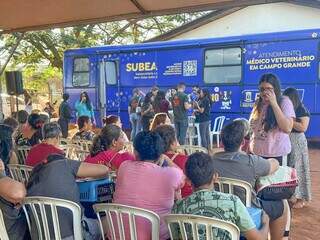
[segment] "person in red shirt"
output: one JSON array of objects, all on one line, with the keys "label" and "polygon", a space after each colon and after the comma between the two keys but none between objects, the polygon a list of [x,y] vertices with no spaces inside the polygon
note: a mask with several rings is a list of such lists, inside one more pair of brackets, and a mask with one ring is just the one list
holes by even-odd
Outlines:
[{"label": "person in red shirt", "polygon": [[[185,172],[185,165],[188,158],[188,156],[183,154],[177,153],[173,150],[178,146],[178,142],[176,138],[175,129],[170,125],[160,125],[153,131],[160,135],[164,142],[164,154],[168,157],[181,169]],[[183,198],[188,196],[192,194],[192,190],[191,183],[187,181],[186,182],[182,189],[181,190],[181,195]]]},{"label": "person in red shirt", "polygon": [[64,154],[63,149],[62,151],[59,147],[59,139],[61,134],[61,130],[59,125],[55,122],[51,122],[44,125],[42,129],[42,132],[44,140],[43,139],[42,143],[36,145],[31,148],[30,151],[27,156],[25,164],[29,166],[35,166],[40,163],[47,159],[48,156],[52,154]]},{"label": "person in red shirt", "polygon": [[104,165],[108,166],[111,170],[116,170],[120,167],[121,163],[127,160],[135,160],[135,157],[131,154],[127,152],[122,152],[124,145],[125,140],[123,134],[124,134],[118,126],[112,124],[108,124],[102,129],[100,134],[95,137],[93,141],[93,145],[89,156],[85,160],[85,162]]}]

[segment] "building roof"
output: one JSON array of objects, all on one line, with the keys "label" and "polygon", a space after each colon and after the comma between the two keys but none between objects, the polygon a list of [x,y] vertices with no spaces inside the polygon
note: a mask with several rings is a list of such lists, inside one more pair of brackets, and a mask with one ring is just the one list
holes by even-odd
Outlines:
[{"label": "building roof", "polygon": [[[230,6],[226,8],[213,11],[203,16],[183,25],[165,33],[155,37],[147,40],[146,42],[163,41],[169,40],[173,39],[178,36],[191,31],[202,26],[231,14],[244,8],[249,6],[234,6],[232,7]],[[320,0],[292,0],[290,1],[282,1],[289,3],[304,6],[316,8],[320,8]],[[267,3],[275,2],[276,1],[271,1]]]}]

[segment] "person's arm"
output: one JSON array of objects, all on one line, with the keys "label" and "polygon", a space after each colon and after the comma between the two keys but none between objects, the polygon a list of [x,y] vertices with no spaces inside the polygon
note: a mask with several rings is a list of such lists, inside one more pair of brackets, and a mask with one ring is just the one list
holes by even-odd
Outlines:
[{"label": "person's arm", "polygon": [[306,117],[299,117],[300,121],[298,122],[294,120],[293,123],[293,128],[297,131],[301,132],[305,132],[308,128],[309,123],[310,119],[308,116],[304,116]]},{"label": "person's arm", "polygon": [[4,177],[0,179],[0,196],[9,202],[14,203],[12,204],[17,204],[22,202],[26,195],[26,190],[24,184],[23,184],[8,177]]},{"label": "person's arm", "polygon": [[260,230],[257,230],[256,228],[249,230],[245,232],[244,233],[245,238],[248,240],[264,240],[268,238],[269,226],[269,218],[265,212],[263,212],[262,219],[262,226]]},{"label": "person's arm", "polygon": [[294,118],[285,116],[285,115],[280,107],[277,102],[275,94],[273,90],[266,92],[266,95],[269,100],[271,106],[274,112],[276,120],[280,129],[286,133],[290,133],[292,131],[293,123],[293,119]]},{"label": "person's arm", "polygon": [[273,158],[268,158],[270,159],[267,159],[270,164],[270,168],[268,176],[269,175],[271,175],[272,174],[279,169],[279,164],[278,160]]},{"label": "person's arm", "polygon": [[64,109],[63,114],[66,119],[72,119],[72,111],[68,103],[67,102],[63,109],[63,111]]},{"label": "person's arm", "polygon": [[80,165],[80,166],[77,173],[77,177],[84,178],[95,178],[106,177],[108,173],[108,167],[105,166],[100,164],[94,164],[82,162]]}]

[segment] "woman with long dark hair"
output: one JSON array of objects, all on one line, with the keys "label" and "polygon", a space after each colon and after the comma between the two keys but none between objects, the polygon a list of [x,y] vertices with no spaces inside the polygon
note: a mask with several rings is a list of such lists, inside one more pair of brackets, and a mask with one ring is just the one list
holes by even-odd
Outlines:
[{"label": "woman with long dark hair", "polygon": [[311,185],[310,170],[308,149],[307,140],[304,133],[307,129],[309,124],[310,117],[310,113],[303,104],[300,99],[298,92],[295,88],[288,88],[284,91],[283,95],[288,96],[292,102],[295,110],[296,117],[293,122],[293,128],[290,134],[290,137],[292,149],[288,159],[289,166],[296,168],[299,182],[298,186],[295,193],[295,199],[293,199],[294,204],[292,208],[300,208],[304,207],[305,203],[311,200]]},{"label": "woman with long dark hair", "polygon": [[291,145],[289,137],[289,133],[291,132],[293,125],[293,119],[296,117],[292,103],[288,97],[282,96],[281,91],[280,83],[277,77],[272,74],[263,74],[259,82],[259,87],[260,95],[253,108],[250,118],[250,122],[253,133],[252,140],[250,144],[250,151],[257,155],[268,158],[276,158],[280,164],[286,164],[287,156],[291,151]]},{"label": "woman with long dark hair", "polygon": [[211,119],[210,114],[212,102],[210,94],[208,90],[209,89],[201,89],[200,91],[199,100],[198,102],[194,101],[194,109],[196,116],[196,120],[199,124],[201,140],[201,145],[206,148],[209,149],[210,139],[210,121]]},{"label": "woman with long dark hair", "polygon": [[75,103],[75,107],[77,116],[78,119],[81,116],[88,116],[91,120],[94,125],[95,123],[95,119],[94,115],[93,106],[91,102],[87,92],[86,93],[85,91],[80,94],[80,99]]},{"label": "woman with long dark hair", "polygon": [[156,113],[168,113],[169,108],[170,104],[169,101],[166,100],[166,93],[163,91],[159,90],[156,95],[154,99],[153,106],[155,114]]},{"label": "woman with long dark hair", "polygon": [[89,156],[85,160],[85,162],[105,165],[114,170],[118,169],[122,163],[127,160],[135,160],[134,156],[127,152],[120,152],[124,147],[124,138],[122,130],[117,126],[112,124],[108,124],[101,130],[100,134],[96,136],[93,140],[93,145]]}]

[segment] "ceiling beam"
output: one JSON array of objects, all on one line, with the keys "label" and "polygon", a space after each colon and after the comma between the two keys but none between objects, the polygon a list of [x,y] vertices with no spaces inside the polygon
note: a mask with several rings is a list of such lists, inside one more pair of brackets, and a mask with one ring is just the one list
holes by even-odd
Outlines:
[{"label": "ceiling beam", "polygon": [[142,14],[147,14],[148,10],[147,12],[138,1],[139,0],[130,0],[139,10]]},{"label": "ceiling beam", "polygon": [[277,0],[234,0],[232,1],[215,3],[199,5],[195,6],[190,6],[179,8],[168,9],[153,11],[146,11],[145,15],[140,12],[124,14],[120,15],[113,16],[109,16],[98,18],[83,19],[63,22],[59,22],[51,24],[45,24],[34,26],[30,26],[21,28],[7,29],[0,31],[0,34],[5,34],[15,32],[25,32],[29,31],[42,30],[52,28],[58,28],[69,27],[79,25],[95,24],[99,23],[115,21],[121,20],[136,19],[142,19],[150,17],[165,15],[184,13],[204,11],[224,9],[226,8],[241,7],[270,3],[279,2],[287,2],[289,1]]}]

